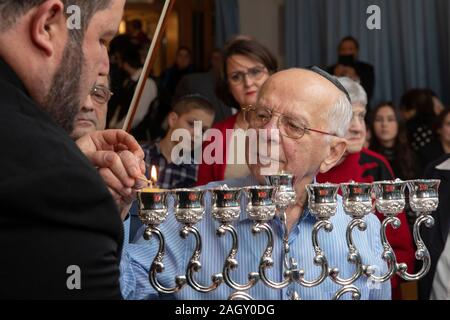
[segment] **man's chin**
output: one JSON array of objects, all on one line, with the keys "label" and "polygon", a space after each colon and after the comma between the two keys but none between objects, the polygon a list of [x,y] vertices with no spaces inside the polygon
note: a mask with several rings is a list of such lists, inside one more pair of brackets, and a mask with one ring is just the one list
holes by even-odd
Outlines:
[{"label": "man's chin", "polygon": [[95,131],[95,129],[93,125],[89,127],[82,126],[84,127],[75,126],[74,129],[70,135],[73,140],[77,140],[85,135],[94,131]]}]

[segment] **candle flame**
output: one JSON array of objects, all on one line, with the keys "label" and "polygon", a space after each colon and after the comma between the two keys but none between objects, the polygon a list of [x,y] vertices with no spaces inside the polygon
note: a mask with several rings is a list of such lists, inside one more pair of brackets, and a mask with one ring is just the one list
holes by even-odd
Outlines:
[{"label": "candle flame", "polygon": [[153,165],[151,169],[151,181],[156,184],[158,180],[157,175],[157,171],[155,166]]}]

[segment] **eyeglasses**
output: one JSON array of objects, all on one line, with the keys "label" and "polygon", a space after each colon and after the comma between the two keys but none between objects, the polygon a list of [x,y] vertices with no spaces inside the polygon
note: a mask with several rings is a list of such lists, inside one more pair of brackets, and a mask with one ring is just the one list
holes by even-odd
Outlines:
[{"label": "eyeglasses", "polygon": [[288,116],[273,111],[268,108],[264,107],[259,107],[247,106],[242,109],[244,112],[246,120],[252,128],[260,129],[266,126],[271,120],[274,115],[278,115],[278,121],[277,125],[279,129],[281,135],[288,137],[292,139],[299,139],[303,137],[306,131],[310,131],[323,134],[333,136],[337,136],[333,134],[319,130],[306,127],[300,121]]},{"label": "eyeglasses", "polygon": [[108,88],[102,85],[95,85],[92,89],[90,93],[91,98],[97,103],[100,104],[107,104],[113,94]]},{"label": "eyeglasses", "polygon": [[265,67],[264,67],[259,66],[247,69],[247,72],[234,72],[227,76],[230,83],[234,85],[238,85],[244,82],[245,80],[245,76],[248,76],[250,80],[256,81],[261,79],[263,75],[267,73],[267,71]]}]

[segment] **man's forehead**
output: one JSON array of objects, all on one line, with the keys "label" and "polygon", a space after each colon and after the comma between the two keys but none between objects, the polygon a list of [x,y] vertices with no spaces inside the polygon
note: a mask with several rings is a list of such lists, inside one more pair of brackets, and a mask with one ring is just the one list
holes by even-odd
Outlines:
[{"label": "man's forehead", "polygon": [[316,110],[318,106],[309,101],[302,99],[294,99],[291,97],[286,96],[278,97],[274,95],[262,96],[258,101],[258,106],[266,107],[276,112],[282,113],[293,118],[302,120],[306,122],[310,122],[311,117],[313,117],[314,110]]}]

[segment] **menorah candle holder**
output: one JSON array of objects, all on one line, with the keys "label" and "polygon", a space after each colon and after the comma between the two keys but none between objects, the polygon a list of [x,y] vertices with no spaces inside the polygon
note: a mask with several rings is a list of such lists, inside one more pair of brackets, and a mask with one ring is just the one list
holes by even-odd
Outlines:
[{"label": "menorah candle holder", "polygon": [[247,211],[250,218],[255,221],[252,231],[255,234],[265,231],[268,241],[266,248],[261,258],[259,266],[259,275],[263,283],[267,286],[273,289],[280,289],[288,285],[290,280],[290,271],[286,269],[283,275],[284,281],[280,284],[269,279],[266,274],[266,269],[273,267],[274,263],[272,255],[273,253],[274,242],[273,231],[268,222],[274,218],[276,213],[276,203],[275,201],[276,187],[272,186],[254,186],[252,187],[245,188],[249,201],[247,207]]},{"label": "menorah candle holder", "polygon": [[195,290],[202,293],[207,293],[216,290],[223,282],[223,276],[220,272],[211,276],[212,284],[209,286],[200,285],[195,278],[195,274],[201,270],[202,266],[200,260],[202,249],[202,241],[200,233],[195,226],[203,217],[205,212],[205,206],[203,202],[205,193],[205,190],[195,189],[177,189],[172,192],[175,198],[174,213],[178,222],[184,224],[180,231],[180,236],[185,240],[191,233],[195,238],[195,248],[191,258],[187,267],[186,276],[188,285]]},{"label": "menorah candle holder", "polygon": [[426,227],[431,228],[434,224],[434,219],[430,214],[437,209],[439,202],[439,190],[440,180],[431,180],[415,180],[407,181],[407,185],[409,192],[409,202],[411,208],[417,217],[413,227],[413,235],[415,244],[417,249],[415,255],[416,259],[422,261],[422,267],[417,273],[411,274],[407,272],[407,266],[404,262],[397,265],[397,274],[405,280],[410,281],[416,281],[422,278],[429,272],[431,265],[431,260],[429,252],[420,234],[420,228],[423,223]]},{"label": "menorah candle holder", "polygon": [[355,271],[348,279],[343,279],[339,277],[339,268],[331,268],[330,273],[330,278],[336,283],[345,286],[353,284],[363,273],[366,267],[362,263],[360,254],[355,245],[353,240],[352,233],[356,227],[362,232],[366,230],[367,226],[363,218],[373,210],[371,196],[372,188],[372,184],[351,182],[349,183],[342,183],[341,186],[343,201],[344,212],[353,218],[347,227],[346,234],[346,240],[349,254],[347,258],[348,262],[355,265]]},{"label": "menorah candle holder", "polygon": [[372,281],[383,282],[390,280],[397,270],[396,256],[387,238],[386,233],[387,226],[391,224],[394,229],[399,229],[401,223],[397,216],[405,207],[405,193],[406,183],[398,179],[394,181],[381,181],[373,183],[373,189],[376,199],[375,204],[377,211],[384,215],[386,217],[383,221],[381,226],[380,235],[383,251],[382,257],[386,262],[388,266],[388,270],[383,275],[379,276],[375,275],[368,270],[365,271],[366,275],[370,277]]},{"label": "menorah candle holder", "polygon": [[329,273],[328,262],[324,252],[321,248],[318,239],[318,233],[322,228],[327,232],[331,232],[333,228],[332,223],[328,220],[336,213],[337,207],[337,196],[339,185],[328,183],[322,184],[310,184],[305,187],[308,195],[308,207],[309,211],[318,221],[313,225],[312,236],[312,243],[315,253],[314,264],[321,267],[321,273],[317,278],[311,281],[308,281],[304,279],[305,270],[299,270],[298,273],[294,274],[295,280],[301,285],[307,287],[313,287],[322,283],[327,277]]},{"label": "menorah candle holder", "polygon": [[[223,274],[224,282],[230,287],[238,291],[243,295],[236,295],[240,297],[245,295],[240,291],[246,291],[255,285],[259,279],[259,274],[256,272],[250,272],[248,278],[249,280],[247,284],[239,284],[232,279],[231,272],[238,268],[237,256],[239,247],[239,242],[237,233],[235,229],[231,224],[234,221],[238,220],[241,212],[240,197],[242,193],[242,189],[238,188],[228,188],[227,186],[211,190],[213,203],[212,208],[212,215],[221,225],[217,230],[217,234],[220,238],[229,232],[232,238],[232,246],[227,258],[226,258],[223,269]],[[234,296],[230,296],[231,300]]]},{"label": "menorah candle holder", "polygon": [[287,224],[286,209],[295,204],[297,201],[296,193],[294,187],[294,175],[287,173],[283,172],[278,174],[266,176],[266,182],[270,185],[276,187],[275,197],[275,201],[277,212],[277,214],[282,222],[284,227],[283,243],[284,255],[284,266],[286,270],[291,269],[292,265],[295,261],[294,259],[289,257],[289,253],[290,249],[289,244],[289,232]]},{"label": "menorah candle holder", "polygon": [[186,276],[176,276],[175,281],[176,285],[170,288],[164,286],[158,281],[157,274],[164,272],[165,268],[163,261],[165,254],[165,238],[158,226],[166,220],[168,214],[167,199],[169,192],[159,189],[152,189],[147,191],[145,190],[137,192],[138,206],[139,209],[138,214],[140,219],[146,226],[144,233],[144,239],[148,240],[152,239],[152,235],[156,235],[159,241],[159,248],[150,268],[149,276],[149,280],[152,286],[159,292],[165,294],[170,294],[178,292],[186,285],[187,281]]}]

